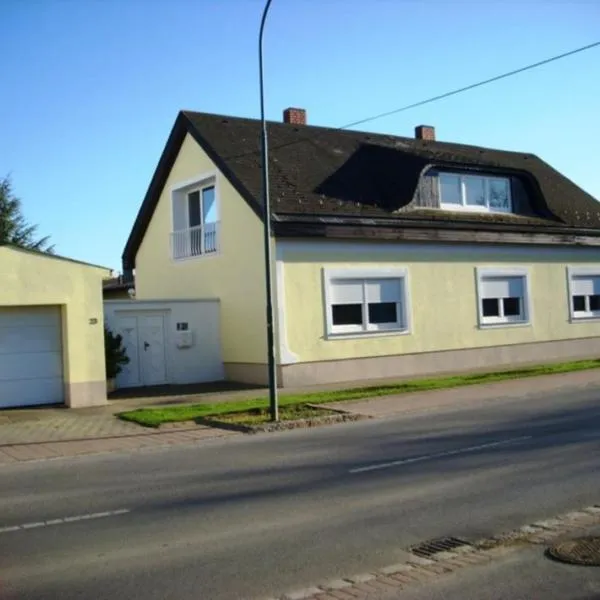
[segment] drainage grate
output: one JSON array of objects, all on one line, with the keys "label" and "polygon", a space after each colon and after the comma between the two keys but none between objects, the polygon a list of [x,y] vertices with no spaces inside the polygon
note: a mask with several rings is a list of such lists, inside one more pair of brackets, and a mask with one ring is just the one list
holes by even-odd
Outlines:
[{"label": "drainage grate", "polygon": [[468,541],[455,537],[443,537],[427,541],[414,546],[410,548],[410,551],[417,556],[424,558],[430,557],[440,552],[449,551],[460,547],[472,545]]}]

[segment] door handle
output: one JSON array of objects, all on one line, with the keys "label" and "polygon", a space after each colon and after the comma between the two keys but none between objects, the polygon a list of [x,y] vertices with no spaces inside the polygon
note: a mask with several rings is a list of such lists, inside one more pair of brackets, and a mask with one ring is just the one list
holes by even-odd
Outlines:
[{"label": "door handle", "polygon": [[150,346],[151,345],[147,342],[144,342],[144,351],[146,351]]}]

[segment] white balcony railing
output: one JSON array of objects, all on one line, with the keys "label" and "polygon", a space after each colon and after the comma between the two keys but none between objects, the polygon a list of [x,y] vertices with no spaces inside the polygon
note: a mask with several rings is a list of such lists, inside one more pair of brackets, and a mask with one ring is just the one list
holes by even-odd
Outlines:
[{"label": "white balcony railing", "polygon": [[179,260],[197,256],[212,254],[218,252],[218,244],[219,222],[213,222],[183,230],[176,231],[171,233],[171,249],[173,260]]}]

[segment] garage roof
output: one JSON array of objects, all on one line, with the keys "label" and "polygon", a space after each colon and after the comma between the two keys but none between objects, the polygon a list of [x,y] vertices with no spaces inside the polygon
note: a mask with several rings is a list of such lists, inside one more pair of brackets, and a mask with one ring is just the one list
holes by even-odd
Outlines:
[{"label": "garage roof", "polygon": [[4,247],[16,251],[56,260],[60,260],[86,266],[91,268],[100,269],[111,273],[112,269],[107,267],[95,264],[77,260],[52,253],[39,251],[34,249],[24,248],[10,243],[0,242],[0,247]]}]

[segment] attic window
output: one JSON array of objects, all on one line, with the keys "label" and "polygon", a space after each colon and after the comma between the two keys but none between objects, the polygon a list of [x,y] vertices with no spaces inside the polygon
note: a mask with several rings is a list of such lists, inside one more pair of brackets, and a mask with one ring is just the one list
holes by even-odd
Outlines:
[{"label": "attic window", "polygon": [[512,212],[512,206],[510,184],[509,178],[451,173],[440,173],[439,180],[440,207],[449,210],[460,210],[486,212],[497,212],[508,213]]}]

